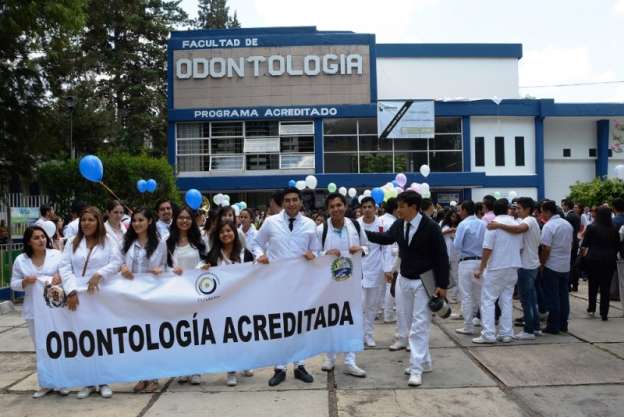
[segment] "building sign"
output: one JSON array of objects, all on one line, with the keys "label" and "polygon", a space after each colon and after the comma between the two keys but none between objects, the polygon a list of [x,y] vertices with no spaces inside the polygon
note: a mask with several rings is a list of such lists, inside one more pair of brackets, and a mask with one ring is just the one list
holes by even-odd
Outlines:
[{"label": "building sign", "polygon": [[413,101],[402,116],[397,116],[405,104],[405,101],[379,101],[377,107],[378,134],[380,135],[396,117],[399,117],[394,127],[386,137],[390,139],[420,139],[433,138],[435,135],[435,110],[433,101]]}]

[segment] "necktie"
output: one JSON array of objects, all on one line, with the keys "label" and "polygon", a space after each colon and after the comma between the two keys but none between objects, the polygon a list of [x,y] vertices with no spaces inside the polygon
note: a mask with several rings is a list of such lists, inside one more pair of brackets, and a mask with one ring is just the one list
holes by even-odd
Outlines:
[{"label": "necktie", "polygon": [[297,218],[289,218],[289,226],[288,226],[290,231],[292,232],[294,227],[294,223],[296,219]]},{"label": "necktie", "polygon": [[405,238],[405,239],[409,246],[409,232],[411,224],[409,221],[406,225]]}]

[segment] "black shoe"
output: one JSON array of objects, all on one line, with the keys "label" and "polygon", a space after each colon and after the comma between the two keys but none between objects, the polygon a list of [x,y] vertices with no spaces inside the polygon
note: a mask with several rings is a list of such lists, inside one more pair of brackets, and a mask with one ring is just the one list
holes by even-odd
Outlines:
[{"label": "black shoe", "polygon": [[307,372],[307,371],[303,365],[301,365],[294,369],[294,377],[306,383],[312,383],[314,380],[313,376]]},{"label": "black shoe", "polygon": [[608,321],[608,317],[607,316],[603,316],[601,317],[602,321]]},{"label": "black shoe", "polygon": [[560,331],[547,328],[545,328],[541,331],[544,333],[551,334],[559,334],[559,332]]},{"label": "black shoe", "polygon": [[276,369],[275,368],[273,378],[272,376],[267,385],[272,386],[276,386],[282,383],[286,378],[286,370]]}]

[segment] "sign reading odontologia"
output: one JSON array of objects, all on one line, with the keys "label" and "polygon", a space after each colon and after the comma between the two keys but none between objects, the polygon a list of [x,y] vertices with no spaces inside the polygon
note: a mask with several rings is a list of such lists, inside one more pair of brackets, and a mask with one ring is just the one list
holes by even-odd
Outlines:
[{"label": "sign reading odontologia", "polygon": [[103,283],[98,293],[89,296],[83,289],[79,293],[80,303],[76,312],[44,300],[42,284],[37,284],[35,292],[35,313],[38,380],[42,386],[54,388],[84,386],[204,373],[233,371],[277,365],[311,357],[323,352],[361,351],[363,347],[363,329],[361,299],[361,273],[360,258],[339,258],[324,256],[311,261],[299,258],[262,265],[248,263],[201,270],[186,271],[180,276],[169,274],[159,276],[136,274],[132,281],[118,275]]}]

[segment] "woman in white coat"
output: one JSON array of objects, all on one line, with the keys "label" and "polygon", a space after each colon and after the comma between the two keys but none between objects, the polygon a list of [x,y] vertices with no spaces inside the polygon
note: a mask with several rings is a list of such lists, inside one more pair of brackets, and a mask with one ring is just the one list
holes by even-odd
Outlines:
[{"label": "woman in white coat", "polygon": [[[61,281],[58,270],[61,259],[61,252],[52,248],[51,241],[42,227],[38,226],[31,226],[26,229],[23,236],[24,248],[23,253],[16,258],[13,264],[10,287],[14,291],[23,291],[25,295],[22,310],[22,315],[28,325],[29,332],[36,350],[37,345],[35,332],[33,298],[33,288],[38,280],[45,284],[59,285]],[[52,390],[48,388],[42,387],[31,396],[34,398],[41,398]],[[70,394],[66,388],[57,391],[62,395]]]},{"label": "woman in white coat", "polygon": [[[122,258],[119,246],[113,238],[107,235],[101,214],[96,207],[87,207],[80,216],[78,234],[66,243],[60,267],[60,272],[67,299],[68,308],[72,311],[76,311],[79,303],[78,293],[86,288],[91,297],[99,287],[101,280],[109,278],[119,272],[122,262]],[[108,385],[83,387],[77,396],[80,400],[86,398],[93,392],[99,391],[102,397],[107,398],[112,397],[112,391]]]},{"label": "woman in white coat", "polygon": [[126,233],[127,229],[122,220],[124,216],[124,206],[117,200],[112,200],[107,205],[105,228],[108,235],[110,236],[121,246],[124,240],[124,234]]}]

